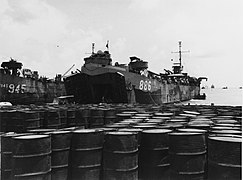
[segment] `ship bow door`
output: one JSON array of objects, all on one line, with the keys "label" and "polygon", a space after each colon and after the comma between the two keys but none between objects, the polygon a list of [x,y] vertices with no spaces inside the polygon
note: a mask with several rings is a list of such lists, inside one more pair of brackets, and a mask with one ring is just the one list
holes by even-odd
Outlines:
[{"label": "ship bow door", "polygon": [[97,75],[92,77],[92,82],[91,92],[93,97],[94,103],[104,102],[107,103],[127,103],[127,97],[125,85],[125,79],[123,75],[119,73],[105,73],[107,74]]}]

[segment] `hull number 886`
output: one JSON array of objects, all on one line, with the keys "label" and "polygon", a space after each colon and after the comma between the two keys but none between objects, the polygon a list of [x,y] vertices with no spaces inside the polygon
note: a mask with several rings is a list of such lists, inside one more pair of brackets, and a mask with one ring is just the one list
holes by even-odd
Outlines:
[{"label": "hull number 886", "polygon": [[151,91],[151,81],[146,81],[148,80],[143,81],[145,80],[140,80],[139,87],[140,90],[147,91]]}]

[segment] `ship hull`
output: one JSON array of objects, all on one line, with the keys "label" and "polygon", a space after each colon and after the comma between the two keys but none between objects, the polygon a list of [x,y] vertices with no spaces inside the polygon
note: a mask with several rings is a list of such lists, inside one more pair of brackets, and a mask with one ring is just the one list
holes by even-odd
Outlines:
[{"label": "ship hull", "polygon": [[10,102],[13,104],[29,104],[48,103],[52,102],[55,97],[61,96],[66,94],[66,93],[63,82],[59,82],[43,81],[30,78],[25,78],[7,74],[0,73],[0,101]]},{"label": "ship hull", "polygon": [[111,103],[129,103],[152,104],[157,104],[170,103],[184,101],[189,100],[195,97],[200,93],[200,89],[199,85],[184,85],[176,83],[163,83],[155,79],[146,77],[141,75],[129,72],[123,71],[117,71],[109,69],[109,73],[105,69],[101,69],[97,72],[93,71],[88,71],[80,73],[75,74],[65,79],[65,87],[68,95],[74,95],[74,99],[79,103],[83,104],[104,102]]}]

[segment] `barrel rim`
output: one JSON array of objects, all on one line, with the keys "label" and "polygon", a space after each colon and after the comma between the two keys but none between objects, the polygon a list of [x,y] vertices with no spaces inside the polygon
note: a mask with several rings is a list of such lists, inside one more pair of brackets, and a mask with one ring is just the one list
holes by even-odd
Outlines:
[{"label": "barrel rim", "polygon": [[51,136],[44,134],[34,134],[32,135],[26,135],[15,137],[13,137],[13,139],[22,140],[31,140],[38,139],[47,138]]},{"label": "barrel rim", "polygon": [[171,136],[175,136],[173,135],[178,136],[186,136],[199,135],[203,135],[203,133],[198,133],[192,132],[194,133],[190,132],[173,132],[168,134]]},{"label": "barrel rim", "polygon": [[155,134],[159,134],[164,133],[162,134],[170,133],[173,131],[169,129],[160,129],[156,128],[154,129],[143,130],[142,134],[143,133],[148,133]]},{"label": "barrel rim", "polygon": [[130,132],[120,131],[117,131],[113,132],[107,132],[106,135],[110,135],[119,136],[134,135],[136,133],[134,132]]},{"label": "barrel rim", "polygon": [[243,141],[241,140],[243,139],[234,137],[220,136],[209,136],[208,139],[211,140],[217,141],[230,142],[237,142],[241,143]]},{"label": "barrel rim", "polygon": [[76,129],[78,130],[74,130],[73,133],[76,134],[81,134],[92,133],[103,132],[103,130],[101,129]]},{"label": "barrel rim", "polygon": [[192,128],[181,128],[176,130],[179,130],[177,131],[188,132],[199,132],[206,133],[207,131],[207,130]]}]

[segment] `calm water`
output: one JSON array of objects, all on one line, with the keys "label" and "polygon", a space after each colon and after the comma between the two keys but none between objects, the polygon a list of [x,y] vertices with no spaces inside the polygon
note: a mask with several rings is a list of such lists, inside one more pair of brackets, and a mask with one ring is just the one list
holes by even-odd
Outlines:
[{"label": "calm water", "polygon": [[222,89],[216,88],[212,89],[208,88],[210,89],[201,89],[201,94],[205,93],[206,95],[206,100],[195,100],[193,99],[189,101],[182,103],[184,104],[188,104],[188,103],[192,104],[205,105],[209,105],[212,103],[214,103],[214,105],[223,105],[238,106],[242,106],[243,99],[241,98],[243,97],[242,94],[243,90],[238,88],[234,88]]}]

